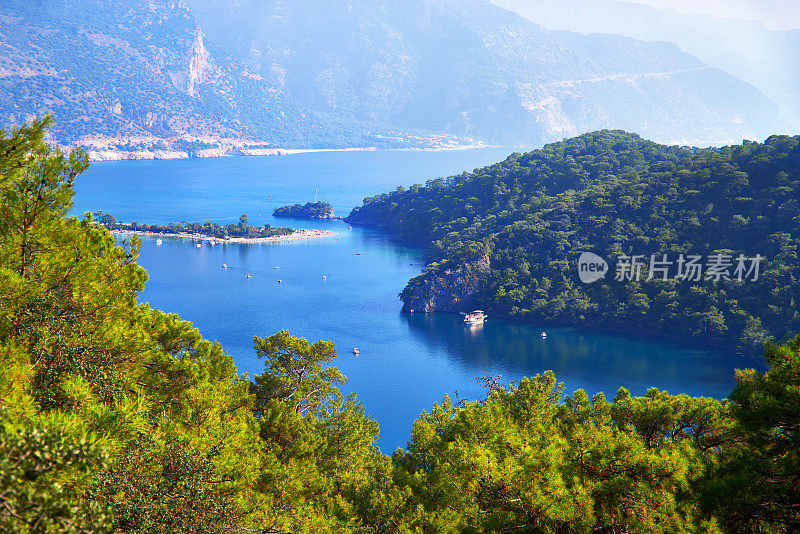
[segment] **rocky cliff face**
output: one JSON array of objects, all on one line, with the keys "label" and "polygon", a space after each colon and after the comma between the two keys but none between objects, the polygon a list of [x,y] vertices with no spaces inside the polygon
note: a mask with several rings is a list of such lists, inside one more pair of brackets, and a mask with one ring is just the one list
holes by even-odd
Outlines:
[{"label": "rocky cliff face", "polygon": [[187,136],[240,137],[247,134],[246,127],[230,106],[229,99],[243,92],[241,85],[207,48],[198,25],[182,2],[153,1],[146,3],[127,0],[111,3],[94,0],[47,2],[26,2],[11,0],[0,5],[0,64],[27,64],[31,57],[45,68],[23,85],[15,75],[0,77],[0,118],[5,127],[51,111],[58,120],[52,132],[55,140],[64,144],[94,145],[93,139],[119,137],[131,141],[127,148],[134,150],[147,144],[131,140],[152,139],[154,150],[167,150],[166,141]]},{"label": "rocky cliff face", "polygon": [[193,97],[198,97],[198,86],[205,81],[212,74],[219,74],[217,66],[213,63],[211,55],[205,46],[202,32],[199,28],[195,30],[195,37],[194,42],[191,46],[187,47],[187,57],[178,63],[176,70],[169,70],[167,73],[176,89]]},{"label": "rocky cliff face", "polygon": [[490,256],[486,254],[474,260],[451,268],[442,267],[437,269],[431,269],[411,280],[408,285],[401,294],[404,312],[459,312],[468,311],[473,308],[475,304],[474,299],[490,270]]}]

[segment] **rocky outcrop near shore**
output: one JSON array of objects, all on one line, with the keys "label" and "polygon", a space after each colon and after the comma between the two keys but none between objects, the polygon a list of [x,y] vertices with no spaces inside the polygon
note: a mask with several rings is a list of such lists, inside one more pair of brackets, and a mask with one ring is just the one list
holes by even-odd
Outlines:
[{"label": "rocky outcrop near shore", "polygon": [[483,285],[490,270],[490,259],[488,253],[456,267],[449,267],[442,265],[431,266],[422,274],[411,280],[401,294],[404,312],[460,312],[468,310],[475,306],[476,297]]},{"label": "rocky outcrop near shore", "polygon": [[332,219],[336,218],[333,208],[329,203],[321,202],[313,202],[302,205],[298,204],[291,206],[285,206],[277,208],[273,211],[273,216],[278,217],[283,217],[298,218],[314,220]]}]

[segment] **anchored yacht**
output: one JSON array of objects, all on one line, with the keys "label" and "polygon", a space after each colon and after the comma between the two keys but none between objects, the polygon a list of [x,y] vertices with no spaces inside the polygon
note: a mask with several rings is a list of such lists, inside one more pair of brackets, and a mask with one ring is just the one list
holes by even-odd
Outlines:
[{"label": "anchored yacht", "polygon": [[465,314],[464,319],[464,323],[469,326],[473,326],[482,325],[487,317],[485,313],[481,310],[476,310],[472,312]]}]

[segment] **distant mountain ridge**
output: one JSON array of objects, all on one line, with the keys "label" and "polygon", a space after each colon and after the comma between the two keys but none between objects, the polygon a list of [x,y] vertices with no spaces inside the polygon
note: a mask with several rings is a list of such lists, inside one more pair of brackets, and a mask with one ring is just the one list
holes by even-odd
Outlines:
[{"label": "distant mountain ridge", "polygon": [[294,2],[242,0],[232,4],[224,0],[190,0],[188,4],[210,36],[261,75],[308,107],[364,120],[378,119],[404,126],[414,126],[506,144],[536,145],[589,130],[612,126],[638,132],[660,141],[682,144],[714,144],[765,137],[781,127],[776,108],[761,92],[667,43],[647,43],[613,35],[588,35],[548,30],[484,0],[411,0],[400,2],[299,0]]},{"label": "distant mountain ridge", "polygon": [[[17,124],[51,110],[58,119],[52,133],[61,144],[86,144],[102,157],[103,152],[149,152],[166,157],[184,154],[258,153],[284,147],[297,148],[371,146],[405,146],[404,140],[390,138],[398,132],[393,126],[360,123],[318,113],[302,106],[207,39],[184,2],[123,0],[110,3],[99,0],[66,0],[55,2],[11,0],[0,5],[0,115],[3,125]],[[432,144],[445,138],[407,129],[421,136],[410,141],[413,146]]]},{"label": "distant mountain ridge", "polygon": [[56,2],[10,0],[0,5],[0,123],[6,127],[51,110],[56,115],[55,140],[66,145],[86,145],[100,158],[127,152],[135,157],[271,153],[283,148],[409,147],[446,147],[480,142],[530,146],[604,127],[625,128],[663,142],[682,144],[719,144],[766,136],[782,128],[775,105],[755,88],[665,43],[646,43],[614,35],[585,35],[547,30],[484,0],[411,0],[399,2],[297,0],[292,2],[125,0],[108,4],[99,0],[63,0]]},{"label": "distant mountain ridge", "polygon": [[587,33],[613,33],[647,41],[662,41],[674,43],[683,50],[757,87],[779,106],[783,116],[796,130],[800,127],[800,30],[770,30],[759,21],[716,17],[708,15],[680,13],[672,9],[659,9],[652,6],[618,0],[539,0],[528,2],[513,0],[491,0],[497,5],[514,11],[534,22],[548,28]]}]

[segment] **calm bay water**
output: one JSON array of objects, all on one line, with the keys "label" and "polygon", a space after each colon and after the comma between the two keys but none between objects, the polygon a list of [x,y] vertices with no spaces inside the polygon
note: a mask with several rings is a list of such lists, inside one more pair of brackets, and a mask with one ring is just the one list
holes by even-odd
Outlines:
[{"label": "calm bay water", "polygon": [[[198,221],[237,222],[239,215],[246,212],[251,223],[335,230],[338,237],[265,245],[196,246],[193,242],[167,238],[157,247],[154,239],[144,239],[140,261],[151,277],[140,299],[194,323],[206,338],[219,340],[235,360],[240,371],[253,375],[264,369],[253,350],[253,335],[266,336],[283,329],[301,337],[334,341],[340,355],[334,362],[350,379],[343,389],[355,392],[381,426],[380,446],[385,453],[406,444],[413,420],[447,394],[473,399],[482,398],[486,391],[474,380],[483,374],[502,374],[504,383],[552,368],[570,391],[583,387],[590,395],[603,390],[610,398],[621,385],[640,395],[651,385],[677,393],[723,397],[732,389],[734,367],[759,365],[730,353],[703,350],[631,337],[491,319],[481,328],[464,328],[458,314],[401,315],[398,295],[408,279],[418,274],[425,265],[420,251],[399,246],[378,231],[348,226],[340,221],[276,220],[270,215],[274,207],[320,199],[332,203],[338,215],[345,215],[365,197],[499,161],[508,154],[506,148],[451,152],[344,152],[299,154],[289,156],[94,163],[77,181],[74,213],[102,210],[124,220],[151,223]],[[359,347],[360,356],[351,355],[352,347]],[[547,340],[540,339],[540,331],[547,330]]]}]

